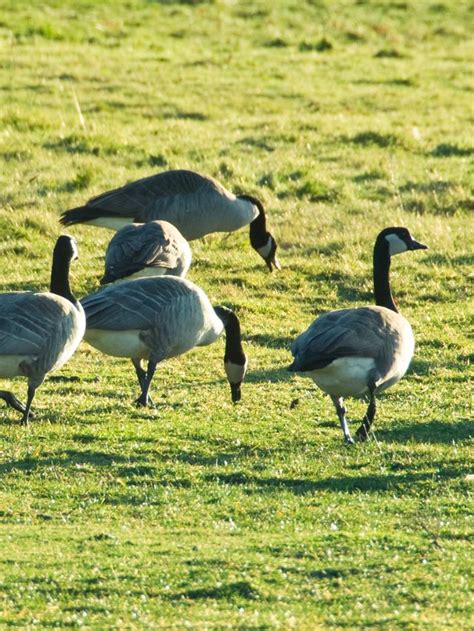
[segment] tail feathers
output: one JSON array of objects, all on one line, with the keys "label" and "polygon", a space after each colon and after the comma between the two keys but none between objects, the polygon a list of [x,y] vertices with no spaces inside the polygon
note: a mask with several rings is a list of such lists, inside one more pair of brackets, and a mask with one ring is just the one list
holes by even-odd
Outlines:
[{"label": "tail feathers", "polygon": [[294,359],[293,363],[286,368],[290,372],[307,372],[315,370],[321,369],[329,365],[335,358],[330,358],[314,357],[314,358],[297,355]]},{"label": "tail feathers", "polygon": [[59,221],[62,225],[67,226],[79,223],[83,223],[95,219],[102,217],[116,217],[120,215],[111,211],[89,206],[81,206],[66,211],[62,213]]}]

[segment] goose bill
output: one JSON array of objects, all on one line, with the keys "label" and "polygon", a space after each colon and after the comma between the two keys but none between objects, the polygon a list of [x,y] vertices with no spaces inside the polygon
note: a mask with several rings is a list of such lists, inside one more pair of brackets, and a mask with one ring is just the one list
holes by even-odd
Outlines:
[{"label": "goose bill", "polygon": [[241,385],[240,383],[236,384],[234,383],[230,383],[231,391],[232,402],[235,403],[241,400]]},{"label": "goose bill", "polygon": [[414,239],[412,239],[410,247],[411,250],[426,249],[428,249],[428,246],[419,242]]},{"label": "goose bill", "polygon": [[274,268],[279,271],[282,269],[279,261],[277,257],[273,256],[274,257],[267,258],[266,261],[268,267],[270,272],[272,272]]}]

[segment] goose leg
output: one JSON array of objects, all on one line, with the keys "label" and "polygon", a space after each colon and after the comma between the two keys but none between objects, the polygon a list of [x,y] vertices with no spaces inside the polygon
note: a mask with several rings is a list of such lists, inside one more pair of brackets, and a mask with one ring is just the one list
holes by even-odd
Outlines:
[{"label": "goose leg", "polygon": [[[145,386],[147,373],[143,368],[141,364],[141,359],[131,359],[134,366],[139,383],[142,393]],[[155,405],[154,404],[150,396],[148,396],[148,401],[151,406]],[[134,401],[136,405],[141,405],[140,401],[140,397]]]},{"label": "goose leg", "polygon": [[367,440],[371,426],[375,416],[376,412],[376,402],[374,390],[374,387],[370,387],[370,399],[366,414],[361,425],[356,432],[356,436],[358,440],[363,441]]},{"label": "goose leg", "polygon": [[142,391],[140,396],[136,402],[137,406],[142,406],[146,407],[152,404],[148,393],[151,382],[156,369],[157,362],[149,360],[146,374],[141,385]]},{"label": "goose leg", "polygon": [[332,396],[331,398],[335,407],[341,426],[342,430],[344,434],[345,442],[348,444],[353,444],[354,440],[352,439],[346,418],[346,409],[343,404],[343,397],[338,397]]},{"label": "goose leg", "polygon": [[27,394],[27,401],[23,416],[21,420],[21,424],[24,425],[28,425],[28,422],[30,414],[30,410],[31,404],[35,395],[36,389],[37,388],[29,384]]},{"label": "goose leg", "polygon": [[26,408],[11,392],[7,391],[0,391],[0,398],[4,400],[6,404],[20,412],[24,413]]}]

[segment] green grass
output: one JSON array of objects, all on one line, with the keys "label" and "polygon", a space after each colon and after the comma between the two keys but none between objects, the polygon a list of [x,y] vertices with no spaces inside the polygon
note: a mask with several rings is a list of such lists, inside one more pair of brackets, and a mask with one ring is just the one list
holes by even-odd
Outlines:
[{"label": "green grass", "polygon": [[[222,367],[223,341],[168,362],[157,371],[152,390],[158,409],[145,412],[132,407],[138,389],[130,363],[105,357],[84,344],[65,368],[42,385],[35,401],[38,416],[27,429],[18,426],[18,414],[3,408],[0,423],[0,622],[1,628],[175,628],[310,629],[321,628],[457,629],[473,627],[470,582],[472,559],[472,477],[467,449],[473,433],[471,419],[468,284],[472,274],[473,141],[472,6],[468,1],[314,1],[247,2],[50,0],[45,3],[0,1],[1,153],[0,221],[1,291],[47,287],[59,213],[104,190],[166,168],[193,168],[215,176],[233,190],[257,194],[265,203],[284,270],[270,276],[249,244],[246,230],[193,243],[194,262],[189,277],[204,288],[214,302],[233,306],[240,316],[250,364],[241,404],[233,407]],[[431,250],[397,257],[391,268],[395,295],[415,331],[418,349],[405,380],[381,397],[373,441],[345,448],[331,401],[306,380],[287,374],[290,341],[324,310],[371,302],[371,249],[378,230],[389,225],[405,225]],[[72,274],[78,296],[94,290],[102,273],[104,250],[111,232],[75,226],[81,257]],[[348,401],[353,429],[364,413],[364,402]],[[24,399],[25,383],[19,380],[12,387]]]}]

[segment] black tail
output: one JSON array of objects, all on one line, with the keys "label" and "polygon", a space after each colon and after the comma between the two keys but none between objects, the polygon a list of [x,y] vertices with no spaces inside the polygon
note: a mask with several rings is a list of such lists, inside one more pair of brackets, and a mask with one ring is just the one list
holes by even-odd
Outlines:
[{"label": "black tail", "polygon": [[121,214],[95,207],[85,206],[81,206],[66,211],[62,213],[59,221],[62,225],[67,226],[79,223],[83,223],[101,217],[117,217]]}]

